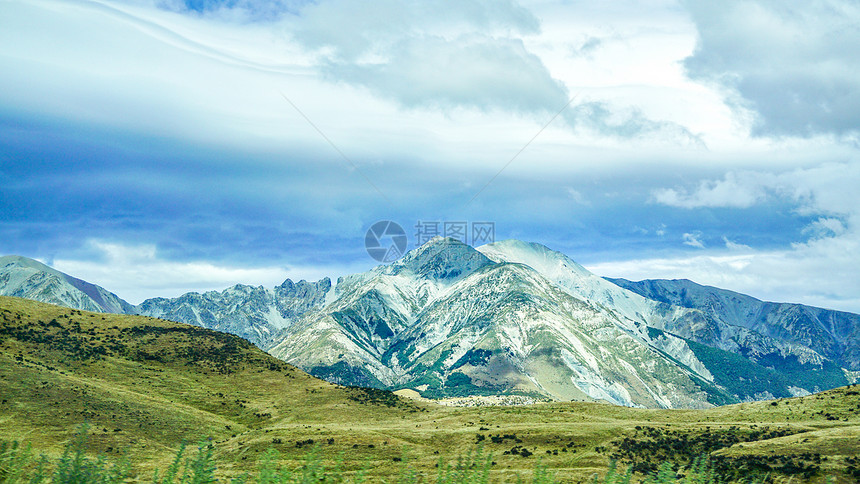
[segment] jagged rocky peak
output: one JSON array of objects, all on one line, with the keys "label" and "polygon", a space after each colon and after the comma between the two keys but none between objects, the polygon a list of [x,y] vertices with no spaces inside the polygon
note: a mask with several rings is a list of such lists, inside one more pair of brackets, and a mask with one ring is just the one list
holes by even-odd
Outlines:
[{"label": "jagged rocky peak", "polygon": [[322,306],[332,283],[328,277],[316,282],[299,281],[295,283],[288,279],[272,289],[261,286],[237,284],[222,291],[209,291],[203,294],[191,292],[172,299],[159,298],[146,300],[136,308],[138,314],[160,317],[237,334],[264,348],[270,343],[277,333],[295,323],[306,313]]},{"label": "jagged rocky peak", "polygon": [[283,293],[300,297],[321,292],[324,293],[329,291],[331,287],[331,280],[329,277],[325,277],[315,282],[309,282],[305,280],[301,280],[295,284],[289,277],[283,283],[276,287],[284,292]]},{"label": "jagged rocky peak", "polygon": [[420,247],[407,253],[403,258],[390,266],[392,275],[408,271],[416,276],[430,279],[443,280],[456,280],[488,265],[492,265],[493,261],[472,247],[452,238],[435,237]]}]

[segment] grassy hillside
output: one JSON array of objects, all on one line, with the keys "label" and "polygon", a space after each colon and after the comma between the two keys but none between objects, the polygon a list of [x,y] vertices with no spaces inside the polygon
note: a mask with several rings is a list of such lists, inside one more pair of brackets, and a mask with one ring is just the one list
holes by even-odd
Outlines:
[{"label": "grassy hillside", "polygon": [[479,447],[492,455],[491,480],[500,482],[531,474],[539,458],[561,482],[585,481],[595,473],[604,474],[612,458],[646,473],[662,460],[685,465],[700,454],[711,454],[714,465],[726,475],[744,478],[755,475],[794,476],[794,480],[821,480],[829,474],[841,482],[853,482],[860,449],[860,387],[845,387],[809,397],[733,405],[709,410],[645,410],[586,403],[556,403],[522,407],[455,408],[402,399],[388,392],[340,387],[314,378],[270,356],[238,337],[172,322],[144,317],[90,313],[13,298],[0,297],[0,440],[30,441],[38,451],[56,455],[83,421],[91,424],[91,450],[110,456],[129,455],[140,478],[147,479],[153,467],[166,467],[183,439],[192,443],[212,437],[219,476],[230,477],[255,468],[267,449],[277,449],[285,466],[299,467],[310,449],[316,448],[323,461],[331,464],[341,456],[347,473],[366,467],[373,481],[402,471],[405,465],[434,477],[439,457],[454,459]]}]

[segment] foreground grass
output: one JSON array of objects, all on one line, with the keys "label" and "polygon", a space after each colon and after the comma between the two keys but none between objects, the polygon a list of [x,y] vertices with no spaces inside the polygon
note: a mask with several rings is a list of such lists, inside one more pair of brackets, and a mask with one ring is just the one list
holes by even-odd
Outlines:
[{"label": "foreground grass", "polygon": [[[67,444],[61,456],[53,461],[44,455],[35,457],[30,445],[21,445],[17,441],[0,443],[0,484],[81,484],[86,483],[105,484],[147,481],[135,473],[132,463],[126,458],[112,460],[101,455],[94,458],[88,455],[89,425],[82,425],[71,442]],[[328,468],[319,455],[319,447],[315,446],[307,453],[301,466],[293,468],[284,465],[277,450],[269,449],[259,461],[255,472],[249,472],[228,481],[234,483],[284,484],[329,483],[356,484],[370,482],[365,469],[351,473],[344,473],[341,458]],[[418,471],[404,459],[397,473],[377,481],[394,483],[477,484],[488,483],[493,462],[491,454],[486,454],[481,446],[450,463],[440,458],[434,477]],[[155,484],[203,484],[219,482],[213,444],[208,440],[190,451],[184,443],[180,445],[170,465],[163,469],[155,469],[149,481]],[[717,484],[728,481],[714,470],[707,459],[699,457],[680,474],[666,461],[658,470],[641,481],[648,484],[669,483]],[[594,476],[593,483],[617,484],[630,483],[633,477],[633,466],[620,470],[613,461],[602,480]],[[517,483],[552,484],[557,482],[552,472],[539,462],[526,478],[516,477]]]},{"label": "foreground grass", "polygon": [[[0,443],[0,484],[29,483],[75,484],[82,483],[117,483],[144,480],[134,472],[132,464],[127,458],[111,460],[102,456],[93,458],[88,455],[88,426],[83,425],[59,458],[52,460],[45,455],[35,458],[31,446],[12,441]],[[359,483],[370,482],[365,470],[349,473],[342,471],[342,458],[327,468],[320,455],[319,447],[315,447],[306,453],[303,464],[297,468],[284,465],[277,450],[269,449],[260,460],[256,472],[249,472],[228,481],[235,483],[284,484],[293,483]],[[217,466],[211,441],[200,443],[194,451],[181,444],[170,465],[163,469],[155,469],[150,482],[157,484],[198,484],[219,482],[216,476]],[[479,449],[451,463],[440,460],[434,482],[438,484],[483,483],[489,482],[492,457]],[[426,475],[415,470],[408,462],[401,459],[402,464],[398,473],[379,482],[411,483],[430,482]],[[543,466],[537,465],[529,482],[536,484],[547,484],[555,482]]]}]

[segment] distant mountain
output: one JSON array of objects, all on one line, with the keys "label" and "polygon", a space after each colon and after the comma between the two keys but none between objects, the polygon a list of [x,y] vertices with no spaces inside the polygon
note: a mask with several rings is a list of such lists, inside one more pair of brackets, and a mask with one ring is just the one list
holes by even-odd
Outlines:
[{"label": "distant mountain", "polygon": [[518,263],[496,262],[473,248],[453,240],[435,239],[393,264],[340,280],[337,287],[337,299],[293,328],[281,343],[270,349],[270,353],[331,381],[398,388],[413,387],[428,396],[522,393],[555,399],[603,400],[622,405],[668,407],[707,407],[707,393],[694,382],[699,376],[675,363],[671,358],[642,344],[647,335],[646,325],[638,326],[610,311],[564,292],[530,266]]},{"label": "distant mountain", "polygon": [[287,330],[307,312],[322,305],[331,288],[331,282],[328,277],[311,284],[303,280],[295,283],[288,279],[282,284],[271,289],[239,284],[219,292],[187,293],[176,298],[155,298],[146,300],[134,308],[133,314],[157,317],[235,334],[245,338],[262,348],[269,346],[281,332]]},{"label": "distant mountain", "polygon": [[65,274],[35,260],[19,256],[2,256],[0,260],[0,295],[18,297],[44,302],[87,311],[110,313],[129,313],[134,310],[131,305],[114,294],[101,287]]},{"label": "distant mountain", "polygon": [[685,281],[631,281],[599,278],[563,254],[538,244],[509,240],[474,248],[452,239],[435,238],[391,264],[340,278],[334,288],[328,278],[314,283],[286,281],[273,289],[239,284],[225,290],[186,294],[176,298],[153,298],[133,307],[99,287],[73,278],[32,260],[6,256],[0,276],[0,292],[78,308],[146,315],[192,324],[240,335],[279,358],[331,382],[391,389],[413,389],[427,397],[515,394],[557,400],[597,400],[630,406],[688,408],[806,394],[847,384],[846,369],[857,370],[860,316],[797,305],[765,303],[746,296]]},{"label": "distant mountain", "polygon": [[[617,285],[653,300],[685,308],[700,310],[716,323],[717,341],[728,342],[732,339],[731,331],[718,331],[724,328],[743,328],[757,334],[811,349],[838,365],[851,370],[860,370],[860,315],[797,304],[765,302],[743,294],[713,287],[700,285],[688,280],[646,280],[635,282],[623,279],[606,279]],[[762,355],[745,347],[739,342],[735,342],[738,346],[737,351],[754,359],[761,359]]]},{"label": "distant mountain", "polygon": [[[268,351],[330,381],[393,388],[413,388],[430,397],[461,395],[523,393],[557,399],[596,399],[624,405],[659,407],[691,407],[801,394],[848,383],[840,367],[808,347],[742,327],[721,325],[709,313],[649,299],[592,274],[566,256],[538,244],[507,240],[475,249],[450,239],[435,239],[392,264],[340,279],[332,303],[310,312]],[[732,351],[740,346],[707,345],[698,341],[714,340],[714,330],[730,335],[767,358],[756,360]]]},{"label": "distant mountain", "polygon": [[201,293],[191,292],[176,298],[152,298],[134,306],[101,287],[65,274],[35,260],[19,256],[0,256],[0,295],[19,297],[76,309],[98,312],[152,316],[231,333],[245,338],[262,348],[268,346],[278,335],[301,317],[305,312],[322,305],[331,288],[331,282],[327,277],[315,283],[303,281],[295,283],[288,279],[280,285],[270,289],[239,284],[225,290]]}]

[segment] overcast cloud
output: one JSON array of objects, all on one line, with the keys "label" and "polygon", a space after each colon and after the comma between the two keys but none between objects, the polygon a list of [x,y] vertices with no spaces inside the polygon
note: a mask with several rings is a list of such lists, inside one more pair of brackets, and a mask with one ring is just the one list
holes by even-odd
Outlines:
[{"label": "overcast cloud", "polygon": [[414,248],[418,221],[493,221],[497,237],[540,242],[564,252],[603,275],[634,278],[685,277],[762,297],[860,311],[859,198],[857,54],[860,12],[853,2],[593,2],[435,1],[406,4],[397,1],[115,0],[88,1],[10,0],[0,4],[0,251],[38,258],[76,276],[104,286],[135,303],[145,298],[246,283],[272,285],[286,279],[333,277],[374,267],[363,246],[365,230],[380,219],[403,224]]},{"label": "overcast cloud", "polygon": [[685,1],[699,32],[699,43],[694,54],[684,62],[692,78],[717,84],[730,91],[729,100],[738,109],[749,109],[755,116],[754,135],[792,135],[809,136],[819,134],[857,135],[860,128],[857,117],[860,110],[860,84],[856,81],[860,70],[860,52],[851,46],[860,45],[860,3],[847,1],[815,0],[807,2],[761,1],[729,1],[724,2]]}]

